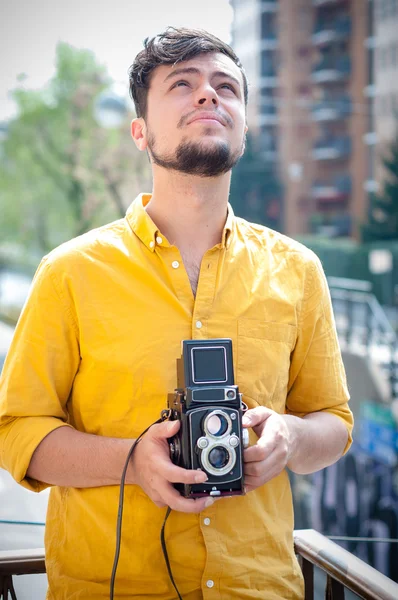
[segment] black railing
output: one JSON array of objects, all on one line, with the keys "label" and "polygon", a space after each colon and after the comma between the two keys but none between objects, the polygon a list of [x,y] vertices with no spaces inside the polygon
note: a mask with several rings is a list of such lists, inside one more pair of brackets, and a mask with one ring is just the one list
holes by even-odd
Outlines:
[{"label": "black railing", "polygon": [[[321,534],[314,530],[298,530],[294,531],[295,550],[301,564],[305,585],[305,600],[314,600],[314,567],[321,569],[326,575],[326,582],[325,599],[330,600],[344,600],[344,589],[349,589],[361,598],[372,600],[396,600],[398,596],[398,584],[368,565]],[[44,548],[28,550],[0,552],[0,599],[8,600],[9,594],[13,600],[18,600],[13,584],[13,576],[18,575],[46,573]]]}]

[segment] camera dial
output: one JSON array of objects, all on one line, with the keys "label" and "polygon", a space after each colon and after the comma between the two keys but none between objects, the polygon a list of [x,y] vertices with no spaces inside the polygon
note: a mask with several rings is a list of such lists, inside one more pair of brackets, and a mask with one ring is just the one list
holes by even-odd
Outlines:
[{"label": "camera dial", "polygon": [[169,446],[170,456],[172,463],[178,465],[180,464],[181,454],[181,443],[180,439],[176,436],[169,440]]},{"label": "camera dial", "polygon": [[231,435],[229,439],[229,445],[234,448],[238,446],[240,442],[239,438],[235,435]]}]

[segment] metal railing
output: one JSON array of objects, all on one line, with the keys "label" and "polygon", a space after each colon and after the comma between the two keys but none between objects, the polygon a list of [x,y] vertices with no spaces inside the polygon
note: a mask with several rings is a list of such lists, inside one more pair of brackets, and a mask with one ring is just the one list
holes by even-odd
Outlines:
[{"label": "metal railing", "polygon": [[[314,600],[314,566],[320,569],[327,575],[325,594],[326,600],[344,600],[344,589],[349,589],[360,597],[369,600],[396,600],[398,596],[398,584],[391,580],[315,530],[307,530],[296,530],[294,534],[295,550],[300,562],[303,573],[305,585],[305,600]],[[0,552],[0,599],[7,600],[10,594],[13,600],[17,600],[13,582],[14,575],[42,574],[46,573],[44,549],[38,549]]]},{"label": "metal railing", "polygon": [[305,600],[314,600],[314,566],[320,569],[327,574],[325,594],[325,600],[344,600],[344,590],[348,589],[362,598],[368,600],[396,600],[398,596],[398,584],[385,576],[381,573],[315,530],[310,529],[306,530],[296,530],[294,535],[295,549],[300,561],[305,583]]},{"label": "metal railing", "polygon": [[390,322],[378,300],[372,292],[372,284],[366,281],[335,277],[329,277],[328,281],[334,309],[338,334],[343,346],[352,351],[369,357],[381,367],[386,377],[389,388],[390,399],[398,399],[398,338]]}]

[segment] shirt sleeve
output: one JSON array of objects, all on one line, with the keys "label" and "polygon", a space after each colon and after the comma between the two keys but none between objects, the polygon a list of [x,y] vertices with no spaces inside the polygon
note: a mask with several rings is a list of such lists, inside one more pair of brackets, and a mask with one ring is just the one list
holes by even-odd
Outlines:
[{"label": "shirt sleeve", "polygon": [[318,257],[314,256],[310,263],[305,283],[303,300],[299,318],[297,339],[295,347],[291,356],[291,360],[286,408],[287,413],[302,417],[309,413],[323,411],[333,414],[343,421],[348,431],[348,441],[343,453],[348,450],[352,442],[353,416],[348,404],[349,394],[346,377],[338,340],[329,289],[324,272]]},{"label": "shirt sleeve", "polygon": [[34,278],[28,299],[21,314],[4,366],[0,382],[0,467],[8,470],[16,481],[32,491],[40,491],[49,485],[27,478],[26,473],[35,449],[50,432],[61,426],[68,426],[67,403],[80,360],[77,323],[66,297],[56,279],[53,267],[47,259],[43,259]]}]

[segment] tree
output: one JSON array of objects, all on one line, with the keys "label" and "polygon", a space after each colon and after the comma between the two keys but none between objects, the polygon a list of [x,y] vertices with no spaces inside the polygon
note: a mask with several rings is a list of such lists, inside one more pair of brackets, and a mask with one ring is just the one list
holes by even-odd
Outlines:
[{"label": "tree", "polygon": [[386,172],[386,176],[381,195],[373,194],[370,200],[368,223],[362,227],[362,241],[367,242],[382,240],[393,240],[398,239],[398,133],[395,139],[390,146],[388,155],[383,158],[382,162]]},{"label": "tree", "polygon": [[129,133],[130,116],[126,114],[126,120],[119,128],[105,129],[95,121],[95,107],[101,94],[110,87],[111,81],[104,68],[97,63],[93,53],[60,43],[56,52],[56,73],[46,87],[38,91],[26,89],[24,76],[20,76],[20,86],[12,93],[17,105],[17,116],[8,124],[4,140],[0,148],[1,160],[0,171],[0,201],[2,212],[0,234],[2,242],[14,241],[42,255],[60,243],[89,229],[124,215],[127,207],[138,192],[150,189],[150,170],[147,157],[136,149]]},{"label": "tree", "polygon": [[239,162],[233,170],[231,183],[230,202],[236,214],[250,221],[262,224],[275,229],[280,229],[282,216],[281,209],[282,188],[276,173],[275,164],[261,157],[261,153],[256,150],[255,142],[251,136],[247,136],[245,152]]}]

